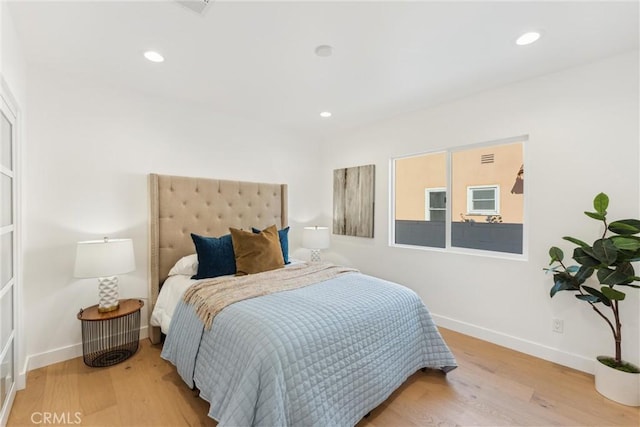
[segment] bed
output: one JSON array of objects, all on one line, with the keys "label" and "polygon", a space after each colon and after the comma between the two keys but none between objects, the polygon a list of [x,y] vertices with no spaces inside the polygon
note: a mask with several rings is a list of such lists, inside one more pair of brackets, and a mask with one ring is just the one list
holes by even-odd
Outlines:
[{"label": "bed", "polygon": [[[153,342],[160,342],[161,328],[167,333],[161,356],[172,362],[187,386],[199,389],[201,397],[210,403],[209,415],[222,425],[292,425],[344,426],[353,425],[382,402],[413,373],[422,368],[440,369],[445,373],[456,367],[455,359],[442,339],[426,307],[416,294],[408,288],[343,267],[295,261],[283,268],[239,277],[224,276],[214,279],[194,280],[187,274],[172,274],[181,267],[192,267],[194,248],[190,233],[219,237],[228,233],[230,228],[263,230],[274,224],[282,231],[287,227],[287,185],[153,175],[149,175],[150,193],[150,297],[151,303],[150,336]],[[266,289],[264,293],[230,303],[212,314],[193,302],[194,295],[203,290],[219,290],[225,287],[236,292],[243,287],[257,293],[254,288]],[[298,281],[319,273],[332,275],[315,282],[311,279],[302,286]],[[207,309],[224,298],[217,293]]]}]

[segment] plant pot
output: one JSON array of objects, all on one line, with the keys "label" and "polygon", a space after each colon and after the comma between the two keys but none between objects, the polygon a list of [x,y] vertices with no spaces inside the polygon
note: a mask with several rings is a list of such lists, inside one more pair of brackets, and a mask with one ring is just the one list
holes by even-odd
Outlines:
[{"label": "plant pot", "polygon": [[595,386],[597,391],[604,396],[609,399],[622,404],[630,406],[640,406],[640,374],[621,371],[610,367],[600,362],[600,358],[606,358],[606,356],[598,356],[595,368]]}]

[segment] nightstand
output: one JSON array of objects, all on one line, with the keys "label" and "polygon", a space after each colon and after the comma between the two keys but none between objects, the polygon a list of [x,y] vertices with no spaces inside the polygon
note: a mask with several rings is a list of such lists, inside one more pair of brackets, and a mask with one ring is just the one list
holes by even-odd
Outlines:
[{"label": "nightstand", "polygon": [[98,304],[79,311],[77,317],[82,323],[83,358],[85,364],[91,367],[104,367],[114,365],[127,359],[137,352],[139,344],[140,318],[140,311],[144,304],[142,300],[132,299],[119,300],[119,308],[113,311],[102,313],[98,311]]}]

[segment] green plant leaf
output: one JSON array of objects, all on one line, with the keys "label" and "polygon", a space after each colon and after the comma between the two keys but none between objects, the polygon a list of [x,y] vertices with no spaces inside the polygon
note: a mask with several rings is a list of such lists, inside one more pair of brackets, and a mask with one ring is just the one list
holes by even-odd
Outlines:
[{"label": "green plant leaf", "polygon": [[617,248],[610,239],[599,239],[594,242],[593,247],[593,254],[602,264],[606,265],[610,265],[616,261],[617,257]]},{"label": "green plant leaf", "polygon": [[572,273],[576,273],[580,268],[581,267],[576,265],[572,265],[566,268],[566,270],[567,272]]},{"label": "green plant leaf", "polygon": [[609,198],[606,194],[601,192],[594,198],[593,204],[594,208],[598,213],[602,215],[606,215],[606,209],[608,208],[609,202]]},{"label": "green plant leaf", "polygon": [[624,262],[617,266],[615,270],[608,268],[602,268],[598,270],[597,275],[598,279],[601,284],[608,285],[615,285],[622,284],[628,281],[634,277],[635,273],[632,265],[628,262]]},{"label": "green plant leaf", "polygon": [[615,221],[608,225],[608,230],[616,234],[623,235],[632,235],[640,233],[640,220],[634,219],[627,219],[623,220]]},{"label": "green plant leaf", "polygon": [[550,291],[550,297],[553,297],[557,292],[567,290],[576,290],[576,289],[570,282],[561,280],[557,280],[553,286]]},{"label": "green plant leaf", "polygon": [[581,247],[586,248],[584,247],[589,248],[590,246],[586,243],[578,239],[568,236],[564,236],[563,239],[573,243]]},{"label": "green plant leaf", "polygon": [[554,282],[563,281],[561,282],[573,283],[573,276],[564,271],[558,271],[560,272],[556,272],[553,276]]},{"label": "green plant leaf", "polygon": [[586,295],[578,294],[580,295],[575,295],[576,297],[577,298],[581,300],[586,301],[593,303],[597,303],[601,301],[596,297],[592,295]]},{"label": "green plant leaf", "polygon": [[640,238],[634,237],[635,236],[628,237],[618,236],[614,236],[610,238],[613,243],[617,249],[622,250],[636,251],[636,250],[640,249]]},{"label": "green plant leaf", "polygon": [[629,257],[628,261],[631,262],[636,262],[640,261],[640,249],[636,251],[635,252],[635,253],[629,255]]},{"label": "green plant leaf", "polygon": [[608,306],[612,306],[609,298],[601,292],[596,289],[587,286],[583,286],[583,290],[584,289],[590,294],[596,297],[604,304]]},{"label": "green plant leaf", "polygon": [[635,271],[633,265],[629,262],[624,261],[626,262],[622,262],[617,265],[616,271],[620,271],[622,274],[626,274],[628,279],[633,279],[635,276]]},{"label": "green plant leaf", "polygon": [[564,255],[562,250],[557,247],[554,246],[549,249],[549,254],[551,258],[549,265],[553,264],[552,263],[557,261],[560,262],[564,259]]},{"label": "green plant leaf", "polygon": [[585,211],[585,215],[597,220],[603,221],[605,220],[605,216],[599,213],[595,212],[591,212]]},{"label": "green plant leaf", "polygon": [[620,275],[616,275],[615,270],[608,268],[602,268],[598,270],[597,275],[598,279],[601,284],[616,284],[619,282],[624,281],[625,277],[620,277]]},{"label": "green plant leaf", "polygon": [[618,291],[612,288],[607,286],[603,286],[600,291],[607,297],[611,300],[615,300],[620,301],[624,300],[626,296],[623,292]]},{"label": "green plant leaf", "polygon": [[595,271],[593,267],[584,266],[584,265],[579,268],[579,269],[577,273],[575,274],[574,279],[578,284],[582,284],[583,283],[590,277],[591,277],[594,272]]},{"label": "green plant leaf", "polygon": [[632,263],[630,262],[625,262],[618,264],[618,265],[617,269],[623,271],[628,277],[628,279],[632,281],[637,280],[637,277]]},{"label": "green plant leaf", "polygon": [[599,260],[587,253],[584,248],[579,247],[574,249],[573,255],[573,259],[577,262],[583,266],[592,267],[597,266],[601,264]]}]

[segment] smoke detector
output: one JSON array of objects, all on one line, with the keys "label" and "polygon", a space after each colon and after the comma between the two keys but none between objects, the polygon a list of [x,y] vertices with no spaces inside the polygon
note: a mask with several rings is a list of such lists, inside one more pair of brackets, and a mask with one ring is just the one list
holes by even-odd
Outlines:
[{"label": "smoke detector", "polygon": [[189,9],[199,14],[203,14],[210,2],[210,0],[175,0],[179,3]]}]

